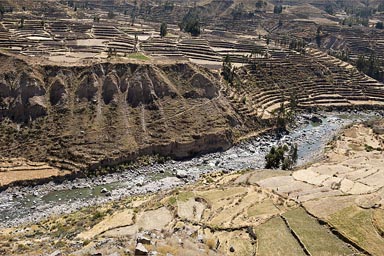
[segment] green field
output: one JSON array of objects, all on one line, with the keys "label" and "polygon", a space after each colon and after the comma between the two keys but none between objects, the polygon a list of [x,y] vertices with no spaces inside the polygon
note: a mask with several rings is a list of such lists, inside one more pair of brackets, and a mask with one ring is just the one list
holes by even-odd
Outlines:
[{"label": "green field", "polygon": [[150,59],[150,58],[141,53],[130,53],[132,54],[128,54],[127,57],[133,59],[141,60],[145,61]]},{"label": "green field", "polygon": [[373,218],[374,224],[378,232],[383,236],[384,232],[384,210],[382,209],[375,209],[373,213]]},{"label": "green field", "polygon": [[335,235],[331,233],[329,229],[325,226],[320,225],[316,219],[307,214],[307,212],[302,208],[297,208],[284,214],[284,216],[288,222],[293,231],[296,233],[300,240],[305,246],[311,255],[351,255],[355,252],[346,245],[342,240],[338,239]]},{"label": "green field", "polygon": [[360,208],[356,206],[350,206],[330,216],[329,222],[340,232],[346,237],[357,244],[372,255],[384,255],[384,238],[380,236],[375,228],[372,223],[372,216],[373,210],[365,210]]},{"label": "green field", "polygon": [[284,222],[280,217],[274,217],[267,222],[257,227],[255,231],[258,239],[258,244],[257,255],[264,256],[270,255],[279,256],[279,255],[286,256],[295,256],[306,255],[302,249],[299,244],[291,234]]}]

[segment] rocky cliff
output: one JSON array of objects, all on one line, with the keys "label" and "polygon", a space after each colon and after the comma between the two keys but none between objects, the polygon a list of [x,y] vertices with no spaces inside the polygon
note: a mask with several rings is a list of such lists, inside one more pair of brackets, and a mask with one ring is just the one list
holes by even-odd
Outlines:
[{"label": "rocky cliff", "polygon": [[93,65],[64,67],[49,65],[32,64],[25,60],[3,55],[0,58],[3,65],[0,77],[0,109],[1,131],[0,146],[3,157],[22,156],[32,160],[47,161],[53,165],[65,169],[77,170],[91,166],[96,167],[101,163],[114,164],[132,159],[143,154],[157,154],[180,158],[188,157],[198,153],[222,150],[230,147],[232,140],[231,127],[236,124],[236,118],[231,112],[230,105],[221,97],[219,80],[207,70],[186,63],[165,65],[118,63],[102,63]]},{"label": "rocky cliff", "polygon": [[181,158],[191,157],[197,154],[227,149],[232,145],[234,137],[238,138],[273,125],[276,112],[283,104],[289,108],[294,105],[296,109],[371,108],[384,108],[384,85],[366,76],[347,64],[328,55],[320,55],[318,51],[309,49],[305,55],[289,51],[272,53],[271,58],[255,60],[255,64],[236,69],[235,79],[232,85],[222,81],[217,73],[188,62],[174,62],[166,64],[155,64],[151,62],[120,63],[115,60],[105,63],[66,65],[41,64],[34,60],[0,54],[1,69],[0,76],[0,158],[22,157],[32,161],[49,162],[52,167],[68,170],[96,168],[102,165],[113,165],[135,159],[141,155],[159,155]]}]

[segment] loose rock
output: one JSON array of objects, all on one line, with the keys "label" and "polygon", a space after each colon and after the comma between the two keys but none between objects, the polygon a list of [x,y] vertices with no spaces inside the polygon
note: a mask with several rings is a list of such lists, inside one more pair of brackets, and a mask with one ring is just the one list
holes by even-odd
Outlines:
[{"label": "loose rock", "polygon": [[135,256],[146,256],[148,255],[148,251],[144,246],[142,243],[138,243],[136,246],[135,251]]}]

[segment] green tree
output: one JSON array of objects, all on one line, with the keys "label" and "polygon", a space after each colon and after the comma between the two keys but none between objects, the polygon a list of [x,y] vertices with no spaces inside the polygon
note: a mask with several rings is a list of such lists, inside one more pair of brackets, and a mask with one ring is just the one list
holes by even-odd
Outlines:
[{"label": "green tree", "polygon": [[290,154],[289,154],[292,159],[293,163],[296,164],[298,159],[298,148],[297,144],[295,144],[291,147],[290,152]]},{"label": "green tree", "polygon": [[275,112],[276,118],[276,125],[279,130],[286,130],[287,122],[287,115],[285,104],[285,98],[283,94],[282,97],[279,109]]},{"label": "green tree", "polygon": [[355,14],[357,17],[361,17],[362,18],[367,19],[374,13],[374,9],[370,7],[362,7],[357,10]]},{"label": "green tree", "polygon": [[160,31],[160,35],[161,37],[165,37],[167,34],[167,24],[163,22],[162,24],[161,22]]},{"label": "green tree", "polygon": [[273,146],[270,150],[270,151],[265,157],[266,163],[265,168],[268,169],[276,169],[280,167],[280,164],[281,160],[278,156],[276,148]]},{"label": "green tree", "polygon": [[240,3],[235,6],[235,7],[231,12],[231,14],[234,20],[240,19],[243,16],[244,12],[244,4],[242,3]]},{"label": "green tree", "polygon": [[199,19],[199,16],[196,9],[191,9],[183,18],[182,22],[179,25],[180,29],[186,32],[191,34],[192,36],[196,36],[200,35],[201,31],[201,27]]},{"label": "green tree", "polygon": [[290,147],[286,145],[281,145],[276,148],[274,145],[270,150],[270,151],[265,157],[266,162],[265,167],[265,168],[270,169],[275,169],[282,168],[283,170],[287,170],[292,169],[292,168],[297,161],[298,156],[297,151],[297,146],[296,144]]},{"label": "green tree", "polygon": [[332,4],[328,4],[325,8],[325,10],[328,14],[333,15],[334,15],[334,9]]},{"label": "green tree", "polygon": [[381,2],[378,6],[378,10],[379,12],[383,12],[384,10],[384,2]]},{"label": "green tree", "polygon": [[316,36],[316,43],[319,48],[320,48],[321,44],[321,38],[322,28],[320,25],[317,29]]},{"label": "green tree", "polygon": [[174,3],[169,1],[166,1],[163,7],[165,11],[172,11],[174,8]]},{"label": "green tree", "polygon": [[222,70],[221,74],[226,81],[230,84],[232,84],[234,79],[234,68],[232,67],[232,63],[231,63],[229,55],[228,55],[224,58],[223,63]]},{"label": "green tree", "polygon": [[285,102],[285,97],[282,93],[280,107],[274,112],[276,123],[276,125],[277,129],[282,130],[286,130],[287,125],[288,125],[294,122],[298,105],[298,100],[297,93],[293,91],[290,95],[289,102],[288,106],[289,108],[286,107]]},{"label": "green tree", "polygon": [[296,92],[292,92],[290,95],[290,99],[289,103],[290,111],[292,112],[296,112],[298,105],[298,97]]},{"label": "green tree", "polygon": [[283,10],[283,6],[281,5],[275,5],[274,8],[274,13],[277,14],[281,14]]},{"label": "green tree", "polygon": [[23,28],[24,26],[24,20],[25,22],[24,18],[21,18],[19,24],[19,28]]},{"label": "green tree", "polygon": [[292,168],[293,164],[290,158],[286,157],[285,157],[282,162],[281,168],[284,170],[288,170]]},{"label": "green tree", "polygon": [[1,18],[2,20],[5,12],[5,9],[3,5],[0,4],[0,12]]},{"label": "green tree", "polygon": [[363,55],[359,55],[356,64],[357,69],[363,72],[369,76],[376,79],[380,81],[384,81],[384,74],[382,68],[382,61],[373,54],[371,54],[369,58],[367,58]]},{"label": "green tree", "polygon": [[134,2],[134,6],[131,13],[131,25],[133,26],[135,22],[136,17],[137,5],[137,1],[135,0]]},{"label": "green tree", "polygon": [[255,4],[255,6],[258,11],[262,11],[267,5],[267,3],[262,0],[258,0]]},{"label": "green tree", "polygon": [[110,10],[107,15],[108,19],[113,19],[115,17],[115,13],[111,10]]}]

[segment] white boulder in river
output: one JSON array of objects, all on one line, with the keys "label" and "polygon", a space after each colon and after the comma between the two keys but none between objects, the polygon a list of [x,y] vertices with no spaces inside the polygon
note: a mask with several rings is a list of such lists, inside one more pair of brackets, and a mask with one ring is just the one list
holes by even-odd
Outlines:
[{"label": "white boulder in river", "polygon": [[177,170],[176,173],[176,177],[179,178],[185,178],[189,175],[188,174],[185,170]]}]

